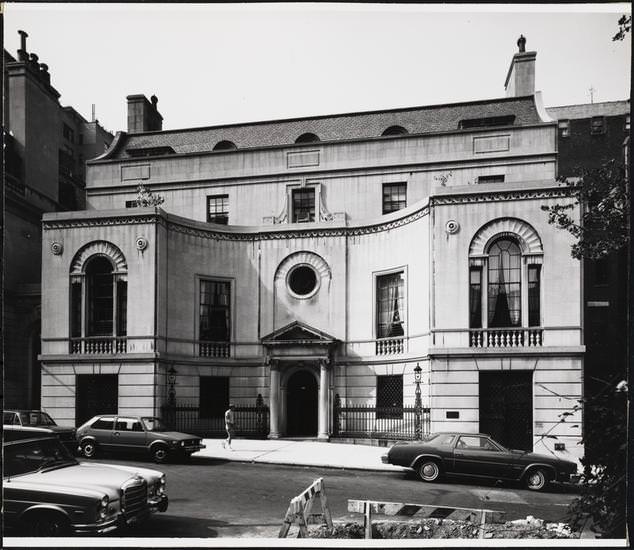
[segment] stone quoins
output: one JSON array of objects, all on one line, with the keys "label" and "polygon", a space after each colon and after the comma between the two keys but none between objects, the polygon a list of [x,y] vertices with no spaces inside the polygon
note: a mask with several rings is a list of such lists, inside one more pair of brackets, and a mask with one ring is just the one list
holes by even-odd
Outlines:
[{"label": "stone quoins", "polygon": [[52,254],[57,255],[61,255],[63,251],[63,245],[62,243],[57,241],[53,241],[50,246],[50,250]]}]

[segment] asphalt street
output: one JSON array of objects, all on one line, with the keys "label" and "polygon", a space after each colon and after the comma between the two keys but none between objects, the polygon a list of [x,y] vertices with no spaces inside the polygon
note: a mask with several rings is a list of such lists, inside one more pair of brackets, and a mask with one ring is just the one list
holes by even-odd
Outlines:
[{"label": "asphalt street", "polygon": [[167,512],[155,514],[146,524],[109,536],[206,538],[211,537],[276,537],[282,524],[290,499],[300,493],[319,477],[324,479],[330,509],[334,520],[353,519],[361,520],[361,515],[347,513],[347,499],[360,499],[500,510],[504,511],[506,520],[524,518],[528,515],[554,522],[565,521],[568,504],[575,498],[575,494],[567,489],[556,489],[543,493],[536,493],[511,484],[499,486],[493,483],[454,481],[427,484],[420,481],[411,473],[382,472],[230,462],[216,459],[194,458],[188,463],[167,464],[158,466],[150,462],[109,458],[99,458],[99,462],[108,462],[160,469],[166,473],[170,503]]}]

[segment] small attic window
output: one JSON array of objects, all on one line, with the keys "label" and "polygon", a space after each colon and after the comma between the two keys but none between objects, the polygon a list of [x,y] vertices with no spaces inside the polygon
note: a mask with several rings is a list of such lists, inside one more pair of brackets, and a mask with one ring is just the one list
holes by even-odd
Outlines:
[{"label": "small attic window", "polygon": [[174,149],[170,146],[161,146],[159,147],[137,148],[127,148],[126,153],[131,157],[137,158],[142,157],[149,157],[167,155],[171,154],[175,154]]},{"label": "small attic window", "polygon": [[316,134],[312,133],[305,133],[301,135],[295,140],[295,143],[309,143],[318,142],[321,140],[320,139]]},{"label": "small attic window", "polygon": [[408,130],[401,126],[397,125],[394,125],[387,128],[387,129],[383,131],[382,136],[391,136],[409,134]]},{"label": "small attic window", "polygon": [[487,117],[469,119],[464,119],[459,122],[458,129],[485,128],[489,127],[506,126],[513,125],[515,120],[515,115],[507,115],[503,116]]},{"label": "small attic window", "polygon": [[236,150],[237,146],[231,141],[225,140],[223,140],[219,142],[213,147],[213,151],[219,151]]}]

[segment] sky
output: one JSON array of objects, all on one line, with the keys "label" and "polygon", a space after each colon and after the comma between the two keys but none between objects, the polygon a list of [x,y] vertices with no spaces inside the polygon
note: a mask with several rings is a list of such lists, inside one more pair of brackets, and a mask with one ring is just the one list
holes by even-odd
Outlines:
[{"label": "sky", "polygon": [[60,104],[72,106],[89,120],[95,103],[97,120],[110,132],[127,129],[126,95],[135,94],[156,95],[165,130],[221,124],[448,103],[503,97],[505,79],[520,33],[527,37],[526,51],[536,51],[536,89],[542,91],[546,107],[590,102],[590,87],[595,102],[629,99],[631,78],[631,34],[622,42],[612,42],[619,17],[631,9],[629,4],[420,5],[404,4],[67,4],[9,3],[4,4],[4,46],[14,57],[19,46],[18,28],[28,32],[27,50],[49,66],[52,85],[61,93]]}]

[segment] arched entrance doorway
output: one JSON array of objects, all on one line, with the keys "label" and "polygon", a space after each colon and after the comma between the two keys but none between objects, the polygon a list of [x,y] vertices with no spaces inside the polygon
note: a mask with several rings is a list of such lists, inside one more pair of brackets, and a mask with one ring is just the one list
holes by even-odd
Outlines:
[{"label": "arched entrance doorway", "polygon": [[286,399],[287,407],[287,435],[292,436],[317,436],[317,430],[318,391],[316,378],[309,370],[301,370],[291,375],[287,383],[287,394]]}]

